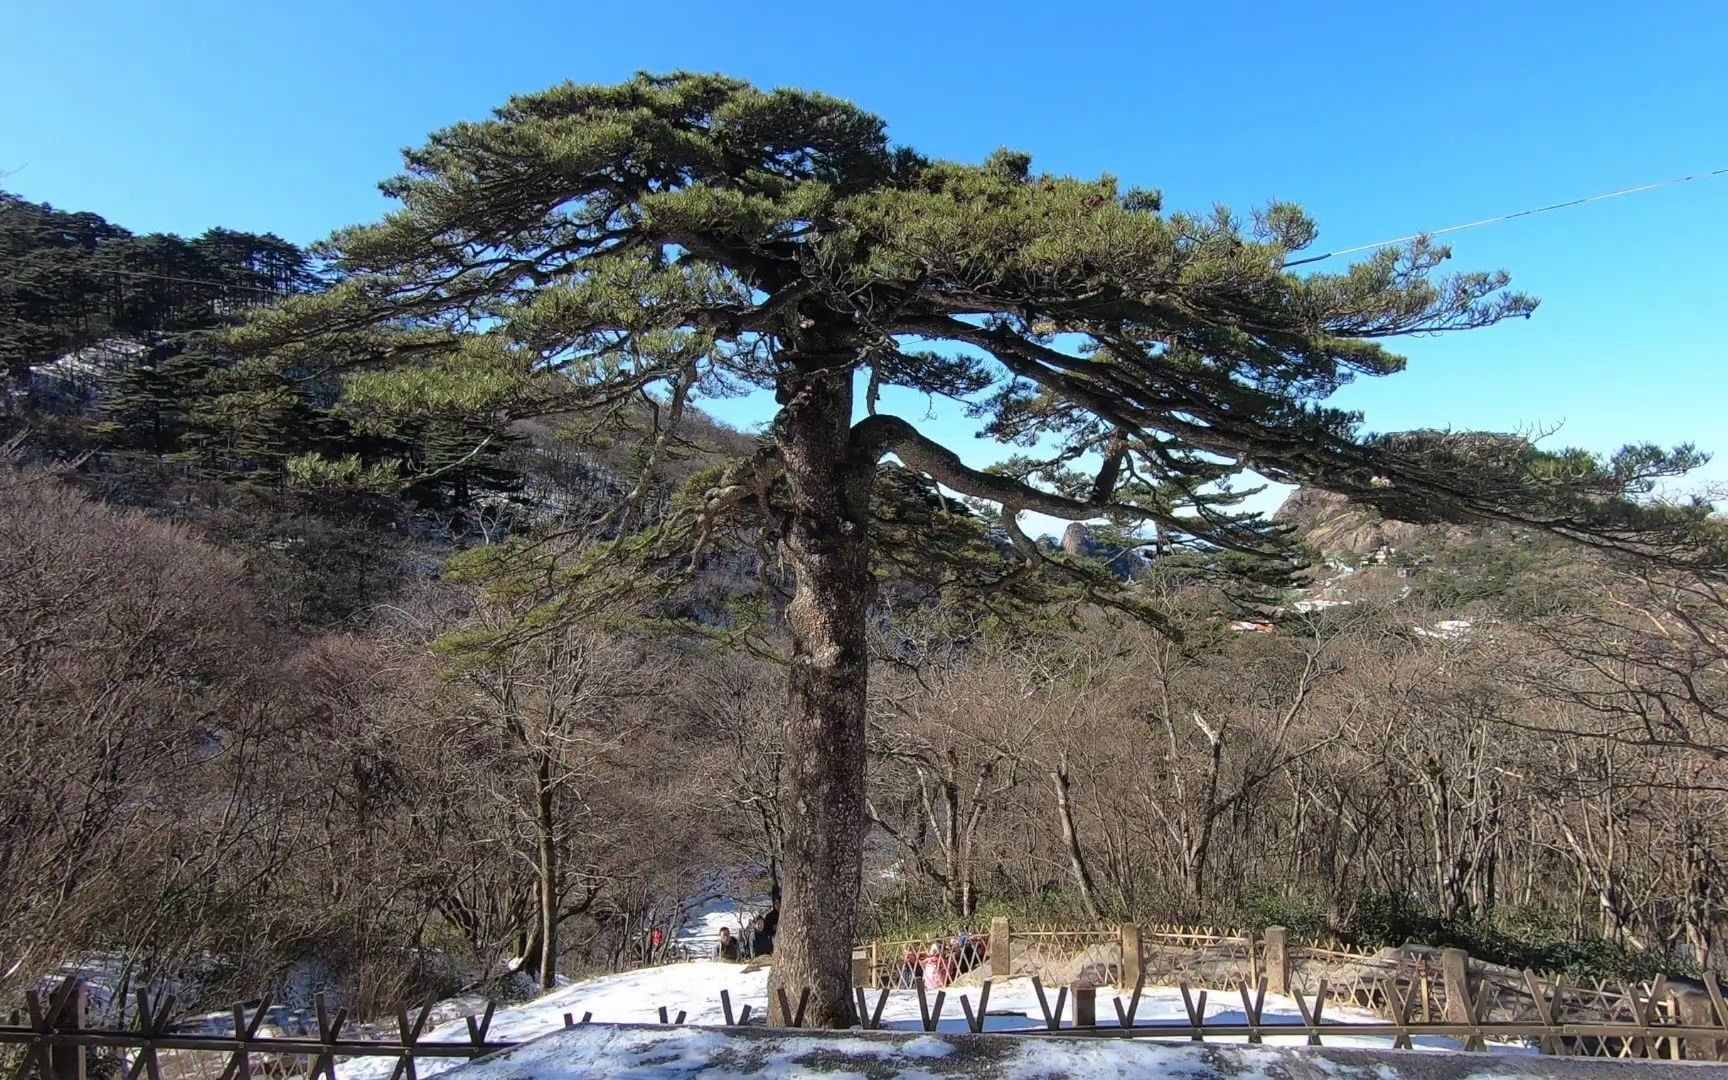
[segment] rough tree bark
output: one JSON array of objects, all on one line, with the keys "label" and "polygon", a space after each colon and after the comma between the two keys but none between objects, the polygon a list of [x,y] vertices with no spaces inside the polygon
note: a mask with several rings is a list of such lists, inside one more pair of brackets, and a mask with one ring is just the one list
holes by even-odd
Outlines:
[{"label": "rough tree bark", "polygon": [[[851,364],[833,355],[803,355],[794,362],[797,375],[781,385],[780,443],[791,508],[783,546],[797,583],[788,614],[792,640],[786,736],[784,907],[775,949],[773,981],[794,1003],[806,988],[810,993],[805,1023],[821,1027],[843,1027],[851,1023],[850,960],[861,878],[866,750],[867,614],[872,595],[867,542],[869,485],[875,462],[849,454],[852,385]],[[777,994],[770,994],[770,1021],[780,1022]]]}]

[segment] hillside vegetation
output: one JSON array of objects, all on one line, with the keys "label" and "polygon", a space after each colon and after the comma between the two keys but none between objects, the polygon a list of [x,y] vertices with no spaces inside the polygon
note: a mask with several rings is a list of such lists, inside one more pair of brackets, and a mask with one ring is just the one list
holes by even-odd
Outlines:
[{"label": "hillside vegetation", "polygon": [[[0,987],[9,995],[80,957],[118,957],[130,980],[186,979],[214,1004],[275,985],[328,986],[370,1012],[520,970],[537,981],[634,963],[646,931],[719,890],[777,898],[787,848],[783,748],[786,568],[762,535],[747,530],[623,591],[575,593],[575,618],[544,621],[533,581],[675,519],[690,490],[755,452],[757,440],[645,390],[596,413],[472,424],[363,418],[326,371],[233,354],[221,332],[256,304],[326,288],[328,268],[281,239],[213,230],[194,240],[144,235],[7,196],[0,205],[0,359],[7,371],[0,493],[0,647]],[[1703,969],[1717,961],[1728,841],[1728,600],[1709,576],[1635,563],[1509,527],[1402,524],[1334,496],[1299,490],[1279,515],[1307,562],[1246,589],[1195,553],[1133,549],[1116,533],[1069,538],[1062,573],[1040,568],[1011,582],[1048,601],[1032,609],[1003,591],[958,600],[915,545],[944,542],[988,572],[1016,540],[904,470],[889,471],[874,576],[863,934],[895,936],[1012,914],[1286,925],[1380,944],[1414,937],[1520,963],[1603,972]],[[490,561],[503,549],[530,557],[500,582]]]}]

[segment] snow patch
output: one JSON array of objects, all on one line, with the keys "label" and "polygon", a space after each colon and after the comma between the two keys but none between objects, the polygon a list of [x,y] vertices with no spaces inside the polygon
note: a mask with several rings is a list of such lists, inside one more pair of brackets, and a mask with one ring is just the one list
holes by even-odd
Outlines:
[{"label": "snow patch", "polygon": [[1431,628],[1415,627],[1413,632],[1419,636],[1441,640],[1458,640],[1469,636],[1473,626],[1472,621],[1465,619],[1441,620]]},{"label": "snow patch", "polygon": [[987,1076],[1010,1080],[1126,1080],[1130,1077],[1169,1080],[1257,1080],[1306,1076],[1343,1080],[1398,1080],[1406,1076],[1440,1080],[1565,1077],[1576,1064],[1539,1059],[1518,1070],[1487,1069],[1479,1055],[1432,1055],[1325,1048],[1166,1043],[1121,1039],[1009,1039],[965,1035],[915,1036],[885,1032],[798,1033],[751,1029],[701,1029],[588,1026],[565,1032],[461,1068],[451,1080],[568,1080],[600,1076],[652,1080],[792,1080],[796,1078],[911,1080]]},{"label": "snow patch", "polygon": [[[745,970],[745,965],[704,960],[671,964],[581,981],[495,1014],[487,1039],[495,1041],[524,1041],[564,1029],[565,1013],[578,1020],[588,1012],[596,1024],[657,1024],[662,1006],[672,1018],[684,1011],[687,1027],[662,1029],[666,1036],[725,1024],[720,990],[728,990],[735,1018],[749,1004],[753,1020],[766,1014],[768,970]],[[1041,1009],[1029,978],[1014,978],[993,983],[985,1026],[991,1032],[1025,1030],[1043,1026]],[[1136,1023],[1188,1022],[1179,988],[1148,986],[1143,993]],[[893,990],[882,1013],[885,1030],[920,1034],[922,1026],[915,992]],[[337,1066],[341,1080],[386,1080],[396,1064],[389,1058],[351,1060]],[[939,1026],[941,1034],[961,1034],[968,1030],[957,996],[964,991],[976,1006],[977,988],[949,990]],[[1208,1023],[1245,1024],[1247,1016],[1228,994],[1209,994],[1204,1015]],[[1268,1027],[1301,1023],[1300,1009],[1292,998],[1268,994],[1262,1019]],[[468,1012],[439,1022],[422,1038],[438,1041],[466,1041],[468,1034],[462,1015],[478,1014],[483,1007],[477,1003]],[[1326,1020],[1341,1023],[1381,1022],[1372,1013],[1328,1004]],[[1390,1046],[1390,1037],[1326,1036],[1328,1046],[1382,1048]],[[947,1043],[923,1036],[909,1044],[914,1054],[928,1059],[946,1055]],[[457,1059],[425,1059],[416,1063],[419,1076],[430,1076],[464,1063]],[[1419,1050],[1460,1049],[1459,1040],[1430,1036],[1416,1038]],[[1099,1025],[1117,1026],[1106,988],[1099,996]],[[1264,1041],[1271,1046],[1303,1046],[1306,1036],[1267,1034]],[[1244,1037],[1208,1037],[1207,1045],[1245,1042]],[[1495,1052],[1528,1052],[1524,1047],[1495,1047]],[[878,992],[867,991],[872,1010]]]}]

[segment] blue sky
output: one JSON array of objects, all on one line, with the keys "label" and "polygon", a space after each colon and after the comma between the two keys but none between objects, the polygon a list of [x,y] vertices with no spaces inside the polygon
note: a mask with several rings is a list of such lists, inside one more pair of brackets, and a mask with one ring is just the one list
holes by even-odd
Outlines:
[{"label": "blue sky", "polygon": [[[0,42],[0,187],[71,209],[92,209],[133,229],[196,232],[216,224],[310,240],[384,210],[374,185],[395,170],[398,150],[435,128],[560,80],[616,81],[638,70],[700,69],[833,92],[887,117],[893,137],[933,155],[975,161],[1003,144],[1033,153],[1037,168],[1163,188],[1169,208],[1204,209],[1218,200],[1244,210],[1274,197],[1301,202],[1321,223],[1323,251],[1728,164],[1728,3],[1682,0],[1642,6],[1584,2],[1065,4],[1043,2],[808,4],[347,3],[13,2]],[[1409,372],[1347,388],[1338,401],[1366,411],[1369,427],[1562,428],[1555,441],[1605,450],[1625,441],[1692,442],[1727,454],[1728,176],[1465,233],[1452,239],[1458,269],[1506,269],[1544,304],[1532,320],[1464,335],[1408,342]],[[950,408],[925,422],[979,464],[995,456]],[[716,411],[742,424],[766,414],[764,403],[740,402]],[[1728,484],[1728,455],[1704,479]],[[923,401],[895,406],[923,416]]]}]

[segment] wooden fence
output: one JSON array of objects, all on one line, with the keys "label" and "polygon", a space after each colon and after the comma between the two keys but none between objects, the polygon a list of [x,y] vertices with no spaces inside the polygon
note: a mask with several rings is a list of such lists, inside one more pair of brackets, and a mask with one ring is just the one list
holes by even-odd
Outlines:
[{"label": "wooden fence", "polygon": [[[1325,1008],[1337,999],[1324,979],[1313,991],[1290,991],[1300,1011],[1300,1021],[1265,1015],[1268,979],[1236,986],[1243,1022],[1207,1021],[1208,990],[1179,984],[1187,1020],[1146,1022],[1139,1014],[1147,977],[1142,971],[1126,1001],[1118,994],[1112,1001],[1115,1024],[1098,1022],[1098,986],[1083,983],[1048,993],[1040,977],[1031,977],[1043,1024],[1029,1029],[993,1030],[986,1025],[993,979],[976,986],[976,1005],[969,993],[954,992],[967,1032],[1006,1036],[1143,1038],[1203,1042],[1209,1039],[1260,1043],[1270,1038],[1297,1038],[1314,1047],[1335,1036],[1382,1038],[1393,1048],[1412,1048],[1416,1039],[1438,1036],[1462,1041],[1464,1049],[1481,1052],[1508,1040],[1532,1043],[1546,1054],[1661,1059],[1721,1060],[1728,1043],[1728,1006],[1713,977],[1704,980],[1704,1008],[1695,1012],[1657,1008],[1662,980],[1647,993],[1625,986],[1618,995],[1634,1005],[1629,1023],[1567,1017],[1570,1004],[1563,987],[1545,991],[1539,977],[1527,973],[1528,991],[1541,1003],[1537,1020],[1492,1020],[1488,996],[1472,996],[1467,985],[1449,1005],[1456,1015],[1437,1019],[1421,1014],[1416,996],[1388,980],[1375,987],[1389,1002],[1388,1019],[1371,1022],[1329,1020]],[[338,1060],[371,1057],[395,1059],[390,1080],[417,1080],[416,1060],[477,1057],[512,1048],[520,1042],[489,1037],[495,1004],[463,1019],[466,1039],[427,1038],[431,1005],[398,1012],[396,1039],[352,1035],[346,1009],[329,1010],[322,995],[315,999],[316,1033],[285,1035],[264,1032],[269,999],[232,1009],[232,1033],[188,1033],[169,1021],[176,1002],[138,991],[133,1027],[92,1027],[85,1023],[83,987],[69,978],[50,994],[27,993],[28,1019],[0,1025],[0,1045],[18,1047],[18,1080],[35,1071],[39,1080],[85,1080],[91,1051],[122,1063],[126,1080],[169,1080],[188,1071],[171,1067],[175,1055],[197,1055],[221,1065],[220,1080],[249,1080],[256,1075],[335,1080]],[[946,989],[930,993],[920,980],[913,987],[921,1030],[936,1032],[952,997]],[[855,998],[860,1027],[879,1030],[893,989],[857,987]],[[784,1027],[802,1027],[809,993],[799,993],[795,1004],[782,988],[778,1000]],[[750,1004],[735,1013],[729,993],[720,991],[725,1026],[750,1024]],[[684,1024],[686,1013],[660,1008],[661,1024]],[[590,1014],[564,1014],[565,1027],[595,1022]]]},{"label": "wooden fence", "polygon": [[[1482,1052],[1508,1040],[1533,1043],[1545,1054],[1661,1059],[1720,1060],[1728,1042],[1728,1006],[1713,978],[1705,980],[1707,1013],[1690,1016],[1654,1009],[1652,998],[1628,986],[1622,994],[1641,1005],[1630,1023],[1567,1019],[1564,994],[1537,994],[1544,1004],[1538,1021],[1498,1021],[1488,1018],[1488,998],[1463,996],[1461,1020],[1421,1018],[1415,999],[1392,984],[1380,987],[1392,1003],[1389,1019],[1369,1023],[1328,1019],[1325,1008],[1334,999],[1325,983],[1310,992],[1292,991],[1301,1019],[1266,1016],[1267,979],[1235,988],[1242,1007],[1242,1022],[1207,1021],[1208,990],[1179,985],[1187,1020],[1146,1022],[1139,1014],[1146,980],[1143,973],[1126,1001],[1118,994],[1112,1001],[1115,1024],[1098,1022],[1098,986],[1079,984],[1050,993],[1036,975],[1031,980],[1041,1015],[1031,1029],[993,1030],[986,1024],[993,979],[976,986],[976,1005],[969,993],[928,992],[921,982],[914,985],[919,1029],[935,1032],[954,997],[968,1032],[1009,1037],[1141,1038],[1185,1041],[1297,1039],[1315,1047],[1336,1036],[1381,1038],[1394,1048],[1412,1049],[1417,1039],[1443,1037],[1461,1041],[1466,1050]],[[329,1011],[321,995],[316,1001],[316,1034],[282,1035],[263,1031],[269,1000],[234,1008],[232,1033],[186,1033],[169,1021],[175,1002],[138,992],[134,1027],[90,1027],[84,1021],[82,988],[70,978],[51,994],[28,993],[28,1021],[0,1025],[0,1045],[19,1047],[18,1080],[34,1072],[40,1080],[85,1080],[89,1053],[96,1050],[124,1066],[125,1080],[170,1080],[189,1071],[176,1066],[175,1055],[195,1055],[220,1066],[220,1080],[249,1080],[256,1075],[335,1080],[338,1061],[366,1057],[394,1058],[391,1080],[417,1080],[416,1062],[431,1059],[469,1059],[512,1048],[520,1042],[489,1037],[495,1005],[464,1019],[465,1039],[433,1039],[426,1035],[431,1006],[398,1012],[396,1039],[351,1035],[346,1010]],[[889,997],[901,990],[856,988],[855,1000],[861,1028],[881,1030]],[[784,1027],[801,1027],[809,995],[800,992],[795,1003],[782,990],[778,999]],[[720,1002],[726,1027],[750,1024],[750,1004],[735,1013],[729,993],[721,991]],[[659,1009],[661,1024],[684,1024],[686,1013]],[[564,1014],[564,1026],[593,1023],[593,1016]],[[1537,993],[1538,979],[1530,974],[1531,993]]]},{"label": "wooden fence", "polygon": [[[1138,1013],[1146,983],[1142,973],[1127,1002],[1113,996],[1116,1025],[1097,1023],[1097,986],[1084,984],[1058,989],[1053,1003],[1037,975],[1031,978],[1044,1023],[1041,1029],[990,1032],[985,1025],[992,980],[981,983],[976,1009],[967,994],[957,994],[968,1030],[973,1033],[1168,1039],[1202,1042],[1209,1038],[1260,1043],[1269,1038],[1301,1037],[1309,1045],[1320,1046],[1327,1037],[1347,1036],[1386,1039],[1394,1049],[1412,1049],[1416,1038],[1439,1037],[1461,1040],[1466,1051],[1487,1052],[1493,1043],[1523,1042],[1552,1055],[1660,1059],[1720,1060],[1728,1041],[1728,1006],[1713,976],[1707,976],[1708,1014],[1682,1019],[1679,1013],[1654,1009],[1652,1000],[1628,986],[1623,993],[1641,1004],[1632,1023],[1611,1023],[1566,1018],[1564,995],[1543,996],[1540,1021],[1495,1021],[1488,1017],[1488,999],[1461,993],[1462,1018],[1433,1020],[1414,1016],[1415,1000],[1390,984],[1381,988],[1393,1004],[1390,1020],[1369,1022],[1327,1020],[1324,1009],[1332,998],[1324,979],[1310,997],[1292,991],[1301,1019],[1291,1022],[1264,1014],[1268,985],[1263,977],[1254,988],[1237,986],[1245,1022],[1207,1022],[1208,990],[1178,984],[1188,1021],[1140,1023]],[[878,989],[873,1006],[867,989],[857,988],[857,1012],[865,1029],[880,1028],[890,988]],[[923,1031],[937,1031],[948,993],[938,990],[932,999],[921,984],[915,987]],[[1065,1024],[1064,1010],[1072,1002],[1072,1022]],[[1534,993],[1539,985],[1535,975],[1527,973]]]},{"label": "wooden fence", "polygon": [[[1568,1028],[1570,1052],[1631,1056],[1638,1046],[1582,1033],[1590,1025],[1638,1029],[1654,1024],[1685,1024],[1698,1029],[1716,1027],[1722,1015],[1715,985],[1663,978],[1637,985],[1571,982],[1553,973],[1537,974],[1473,960],[1462,950],[1411,945],[1374,951],[1331,940],[1294,941],[1282,926],[1254,932],[1206,926],[1111,924],[1070,926],[1022,925],[997,917],[986,934],[967,936],[968,963],[946,969],[942,982],[973,987],[984,977],[1032,976],[1056,985],[1133,987],[1149,984],[1205,987],[1214,992],[1290,995],[1301,1005],[1307,997],[1368,1011],[1394,1024],[1450,1025],[1448,1032],[1497,1023],[1550,1043],[1554,1027]],[[908,988],[922,967],[901,951],[925,947],[916,942],[875,942],[855,952],[854,982],[859,986]]]}]

